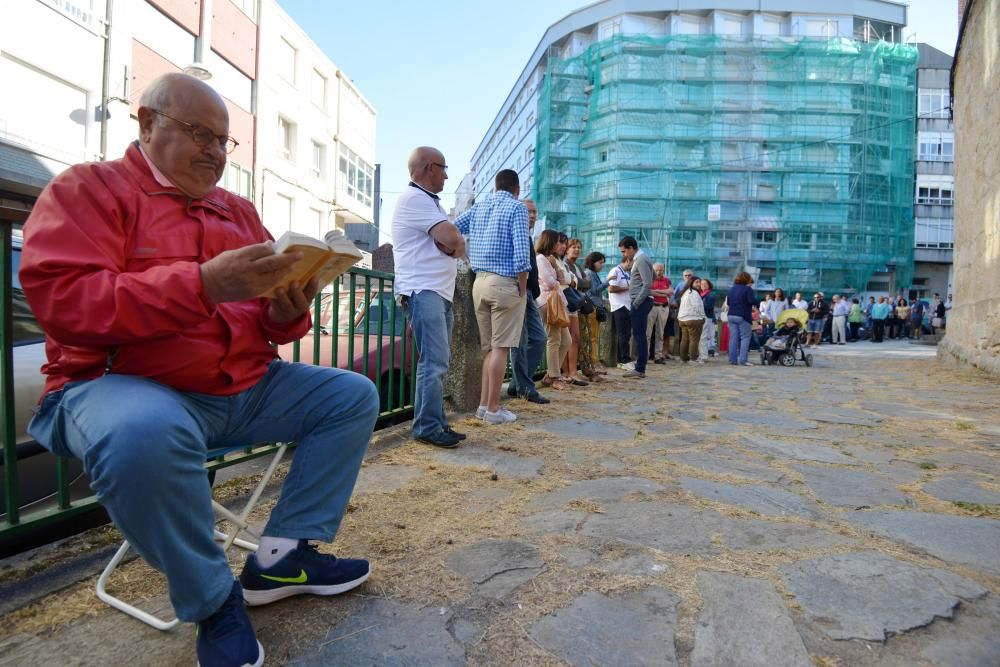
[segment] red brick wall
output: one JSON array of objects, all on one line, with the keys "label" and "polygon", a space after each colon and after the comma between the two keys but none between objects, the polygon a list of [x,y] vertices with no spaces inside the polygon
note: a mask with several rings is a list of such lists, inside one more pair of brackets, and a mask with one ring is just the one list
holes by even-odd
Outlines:
[{"label": "red brick wall", "polygon": [[229,114],[230,127],[229,134],[240,144],[228,158],[243,167],[253,170],[254,144],[254,119],[252,115],[224,97]]},{"label": "red brick wall", "polygon": [[256,79],[256,44],[257,26],[247,15],[228,0],[215,0],[213,7],[213,20],[211,34],[211,46],[213,50],[239,70],[252,79]]},{"label": "red brick wall", "polygon": [[132,50],[132,60],[130,90],[130,111],[133,116],[137,114],[140,98],[147,85],[154,79],[160,75],[172,72],[178,72],[182,70],[140,42],[133,39]]},{"label": "red brick wall", "polygon": [[151,4],[194,35],[199,35],[200,23],[201,0],[146,0]]}]

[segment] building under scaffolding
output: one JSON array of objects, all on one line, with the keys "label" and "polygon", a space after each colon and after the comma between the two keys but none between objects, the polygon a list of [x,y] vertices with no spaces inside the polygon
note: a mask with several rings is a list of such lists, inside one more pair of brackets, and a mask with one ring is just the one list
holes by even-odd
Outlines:
[{"label": "building under scaffolding", "polygon": [[617,34],[593,43],[577,56],[559,57],[562,51],[550,50],[539,98],[533,181],[535,198],[546,225],[581,237],[584,247],[616,258],[618,240],[628,233],[674,277],[688,266],[726,286],[744,268],[758,275],[757,288],[779,286],[788,291],[893,291],[910,286],[913,264],[913,210],[916,47],[895,42],[848,38],[697,35],[650,36]]}]

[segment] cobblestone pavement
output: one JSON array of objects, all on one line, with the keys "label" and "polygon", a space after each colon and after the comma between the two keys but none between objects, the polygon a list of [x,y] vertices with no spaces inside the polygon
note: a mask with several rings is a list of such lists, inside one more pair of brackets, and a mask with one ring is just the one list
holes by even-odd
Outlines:
[{"label": "cobblestone pavement", "polygon": [[[551,406],[510,402],[520,421],[492,428],[461,418],[453,424],[470,435],[461,449],[442,452],[392,433],[378,434],[333,552],[371,557],[374,577],[355,593],[333,599],[299,598],[250,611],[271,664],[308,665],[806,665],[855,665],[981,667],[1000,664],[1000,384],[984,375],[947,369],[933,357],[934,348],[893,342],[818,349],[814,367],[733,367],[717,359],[703,366],[651,365],[646,380],[626,380],[612,370],[607,383],[550,394]],[[194,664],[193,630],[189,625],[161,634],[95,603],[91,578],[0,619],[0,664]],[[162,583],[137,561],[120,575],[149,608],[166,608]]]}]

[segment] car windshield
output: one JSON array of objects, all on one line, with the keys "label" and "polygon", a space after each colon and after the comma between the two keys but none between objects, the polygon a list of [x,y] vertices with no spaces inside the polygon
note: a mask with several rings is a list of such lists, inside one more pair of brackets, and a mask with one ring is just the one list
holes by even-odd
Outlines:
[{"label": "car windshield", "polygon": [[[349,300],[341,296],[338,323],[338,333],[349,334],[352,320],[355,334],[364,334],[366,319],[368,324],[368,331],[370,335],[389,335],[393,333],[398,336],[403,335],[404,323],[404,315],[391,294],[387,293],[380,296],[372,296],[369,307],[366,306],[363,292],[356,299],[353,317],[348,317],[350,306]],[[395,322],[393,322],[393,311],[395,311]]]}]

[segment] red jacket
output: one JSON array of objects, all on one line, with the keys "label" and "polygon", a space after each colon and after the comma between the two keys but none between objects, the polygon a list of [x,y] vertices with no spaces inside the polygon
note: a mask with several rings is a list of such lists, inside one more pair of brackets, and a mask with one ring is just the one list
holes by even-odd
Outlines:
[{"label": "red jacket", "polygon": [[276,355],[269,342],[283,344],[304,336],[310,325],[310,314],[280,326],[268,318],[269,301],[264,298],[214,305],[203,291],[199,265],[226,250],[271,240],[251,202],[218,188],[204,198],[192,199],[177,189],[158,185],[136,143],[132,145],[121,160],[77,165],[60,174],[44,189],[25,225],[20,280],[34,314],[46,333],[45,393],[58,389],[69,381],[88,380],[110,372],[146,377],[182,391],[231,396],[256,384]]}]

